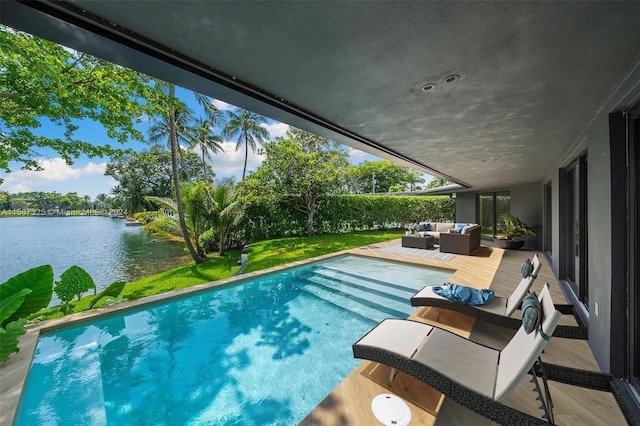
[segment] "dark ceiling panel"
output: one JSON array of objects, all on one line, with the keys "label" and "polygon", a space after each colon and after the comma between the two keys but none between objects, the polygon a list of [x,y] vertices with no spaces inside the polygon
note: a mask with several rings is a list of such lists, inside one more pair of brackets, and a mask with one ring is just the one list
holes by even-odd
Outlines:
[{"label": "dark ceiling panel", "polygon": [[[245,108],[388,158],[397,156],[402,163],[479,189],[542,182],[564,153],[575,144],[606,101],[640,61],[640,2],[189,2],[87,1],[36,3],[61,9],[67,20],[85,22],[92,28],[102,28],[115,41],[130,40],[132,50],[78,30],[61,29],[61,23],[37,25],[25,5],[2,1],[3,12],[13,8],[7,23],[42,36],[63,38],[74,48],[92,53]],[[426,82],[436,85],[430,92],[419,91]],[[459,77],[453,84],[442,81],[451,74]]]}]

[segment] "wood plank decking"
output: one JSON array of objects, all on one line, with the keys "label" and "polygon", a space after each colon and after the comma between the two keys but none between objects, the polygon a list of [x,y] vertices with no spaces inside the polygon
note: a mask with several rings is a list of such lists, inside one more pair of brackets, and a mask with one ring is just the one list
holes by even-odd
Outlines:
[{"label": "wood plank decking", "polygon": [[[489,425],[494,423],[446,398],[422,383],[406,375],[398,375],[390,388],[385,384],[387,367],[368,361],[363,361],[326,399],[300,423],[304,426],[370,425],[380,424],[375,418],[371,410],[371,400],[380,393],[393,393],[403,398],[412,409],[412,425]],[[508,296],[521,278],[520,267],[524,259],[532,257],[536,252],[524,250],[508,251],[483,245],[470,256],[459,255],[449,261],[393,254],[377,250],[387,244],[398,244],[396,241],[361,248],[349,251],[354,254],[451,269],[455,270],[449,281],[479,288],[491,288],[500,296]],[[549,381],[554,405],[555,422],[559,425],[587,425],[606,424],[610,426],[627,424],[612,394]],[[435,308],[417,308],[410,318],[437,325],[484,344],[498,348],[502,347],[510,338],[513,332],[499,327],[489,325],[460,314]],[[542,357],[545,362],[588,370],[600,371],[586,341],[570,339],[552,338]],[[505,401],[507,405],[537,417],[542,417],[531,384],[525,379]],[[545,283],[551,283],[551,293],[555,303],[566,303],[555,276],[543,256],[539,254],[543,266],[533,288],[537,293]],[[577,323],[572,317],[564,315],[560,324],[572,325]]]}]

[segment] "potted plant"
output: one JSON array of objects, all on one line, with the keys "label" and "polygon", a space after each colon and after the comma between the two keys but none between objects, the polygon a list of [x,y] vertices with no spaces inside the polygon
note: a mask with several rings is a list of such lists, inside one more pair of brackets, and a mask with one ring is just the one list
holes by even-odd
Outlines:
[{"label": "potted plant", "polygon": [[410,223],[412,224],[408,224],[407,229],[409,230],[404,234],[408,236],[410,235],[414,235],[416,233],[418,226],[418,224],[416,223]]},{"label": "potted plant", "polygon": [[500,227],[503,233],[503,235],[496,237],[494,241],[498,247],[508,249],[520,249],[524,244],[524,237],[528,235],[536,236],[535,230],[527,225],[527,224],[512,214],[510,213],[504,213],[499,217]]}]

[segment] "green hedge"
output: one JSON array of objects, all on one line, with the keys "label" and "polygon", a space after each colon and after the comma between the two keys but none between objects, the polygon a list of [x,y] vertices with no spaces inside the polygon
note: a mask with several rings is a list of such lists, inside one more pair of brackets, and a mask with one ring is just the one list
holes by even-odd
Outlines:
[{"label": "green hedge", "polygon": [[[322,197],[317,204],[314,219],[314,234],[340,233],[390,228],[402,228],[408,224],[427,220],[438,221],[455,221],[455,200],[447,196],[417,196],[403,197],[382,195],[378,196],[364,195],[336,195]],[[281,202],[275,203],[265,199],[251,201],[247,204],[243,224],[238,228],[244,230],[236,237],[241,241],[249,242],[275,238],[306,235],[306,227],[307,215],[296,210],[288,203]]]}]

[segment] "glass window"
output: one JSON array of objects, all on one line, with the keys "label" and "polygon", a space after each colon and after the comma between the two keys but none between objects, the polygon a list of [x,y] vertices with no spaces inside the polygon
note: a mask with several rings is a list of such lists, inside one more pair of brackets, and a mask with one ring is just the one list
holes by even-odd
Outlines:
[{"label": "glass window", "polygon": [[566,222],[563,228],[565,242],[564,265],[564,278],[569,284],[578,299],[588,307],[587,263],[586,258],[587,243],[586,224],[586,201],[587,193],[586,178],[587,158],[585,154],[570,167],[565,170],[564,198],[567,202],[563,204],[564,215]]},{"label": "glass window", "polygon": [[479,222],[482,228],[482,235],[492,237],[500,236],[500,231],[497,225],[499,218],[501,214],[510,212],[510,192],[499,192],[497,193],[489,193],[479,194],[479,208],[478,217],[480,218]]}]

